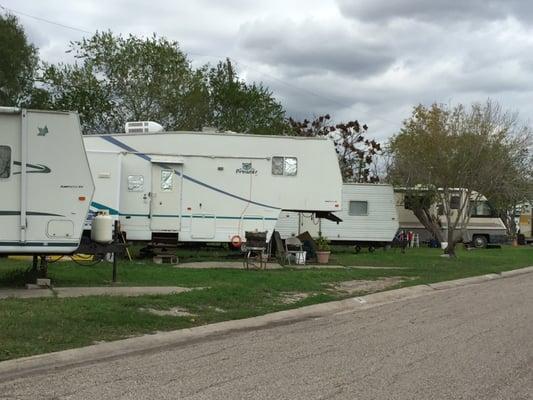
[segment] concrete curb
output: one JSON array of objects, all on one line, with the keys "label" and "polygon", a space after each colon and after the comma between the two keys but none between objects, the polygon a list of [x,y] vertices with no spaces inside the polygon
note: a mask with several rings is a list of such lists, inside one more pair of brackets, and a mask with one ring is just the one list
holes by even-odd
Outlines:
[{"label": "concrete curb", "polygon": [[15,298],[24,299],[44,297],[70,298],[90,296],[109,296],[132,297],[146,295],[158,295],[177,294],[194,290],[199,290],[205,288],[193,288],[173,286],[116,286],[114,287],[58,287],[50,289],[34,289],[30,290],[26,289],[0,289],[0,300]]},{"label": "concrete curb", "polygon": [[429,295],[441,291],[529,273],[533,273],[533,266],[517,270],[503,272],[499,274],[491,274],[426,285],[421,285],[380,292],[363,296],[287,310],[245,319],[228,321],[213,324],[175,331],[152,334],[79,348],[0,362],[0,381],[4,381],[27,375],[50,372],[56,369],[71,367],[99,362],[124,356],[138,354],[168,347],[177,347],[188,343],[211,339],[235,332],[266,328],[272,326],[335,314],[342,314]]},{"label": "concrete curb", "polygon": [[499,274],[503,277],[510,277],[524,274],[529,273],[533,273],[533,266],[532,266],[516,270],[504,271]]}]

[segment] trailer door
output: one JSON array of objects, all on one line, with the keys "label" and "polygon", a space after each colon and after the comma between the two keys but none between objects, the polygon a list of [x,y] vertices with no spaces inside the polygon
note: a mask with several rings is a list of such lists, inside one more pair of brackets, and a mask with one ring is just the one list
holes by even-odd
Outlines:
[{"label": "trailer door", "polygon": [[177,232],[180,230],[181,216],[181,190],[182,184],[181,177],[182,165],[174,162],[170,163],[156,162],[152,162],[152,180],[150,198],[150,227],[153,232]]}]

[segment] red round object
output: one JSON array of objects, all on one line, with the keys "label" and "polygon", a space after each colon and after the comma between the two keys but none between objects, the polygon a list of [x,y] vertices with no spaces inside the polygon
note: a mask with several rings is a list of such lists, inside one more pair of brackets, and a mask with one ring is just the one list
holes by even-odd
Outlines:
[{"label": "red round object", "polygon": [[238,235],[234,235],[231,239],[230,241],[231,245],[235,248],[240,248],[242,244],[242,240],[240,236]]}]

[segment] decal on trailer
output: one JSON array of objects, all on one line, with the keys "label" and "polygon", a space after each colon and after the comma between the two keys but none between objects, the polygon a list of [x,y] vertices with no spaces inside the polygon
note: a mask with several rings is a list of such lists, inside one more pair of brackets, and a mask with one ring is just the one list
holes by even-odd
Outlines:
[{"label": "decal on trailer", "polygon": [[236,169],[236,174],[248,174],[257,175],[258,171],[255,169],[253,167],[251,162],[245,162],[244,164],[243,162],[241,168]]},{"label": "decal on trailer", "polygon": [[[27,163],[25,167],[30,169],[25,172],[28,173],[49,173],[52,171],[49,167],[42,164],[31,164]],[[22,166],[21,162],[18,161],[14,161],[13,164],[17,166]],[[15,172],[13,173],[14,175],[19,174],[21,174],[20,170],[19,172]]]},{"label": "decal on trailer", "polygon": [[45,125],[43,128],[39,127],[38,128],[38,132],[37,136],[44,136],[49,133],[47,126]]}]

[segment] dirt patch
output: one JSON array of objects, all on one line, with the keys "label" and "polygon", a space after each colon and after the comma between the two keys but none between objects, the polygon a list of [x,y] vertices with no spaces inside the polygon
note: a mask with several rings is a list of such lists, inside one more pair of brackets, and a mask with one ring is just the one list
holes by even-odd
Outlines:
[{"label": "dirt patch", "polygon": [[211,310],[218,313],[226,313],[227,311],[221,308],[213,306],[210,306],[206,307],[210,310]]},{"label": "dirt patch", "polygon": [[357,280],[347,281],[341,282],[331,286],[336,291],[351,294],[359,294],[370,293],[384,290],[388,288],[398,284],[407,279],[408,278],[402,277],[386,277],[375,280]]},{"label": "dirt patch", "polygon": [[279,303],[284,304],[293,304],[305,299],[309,297],[310,295],[309,293],[295,292],[287,292],[281,294],[278,299]]},{"label": "dirt patch", "polygon": [[188,312],[185,308],[175,307],[167,310],[161,310],[149,308],[141,308],[140,311],[147,312],[155,315],[162,316],[185,317],[193,317],[197,315]]}]

